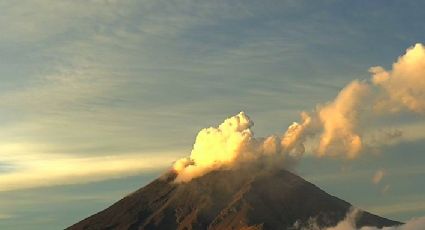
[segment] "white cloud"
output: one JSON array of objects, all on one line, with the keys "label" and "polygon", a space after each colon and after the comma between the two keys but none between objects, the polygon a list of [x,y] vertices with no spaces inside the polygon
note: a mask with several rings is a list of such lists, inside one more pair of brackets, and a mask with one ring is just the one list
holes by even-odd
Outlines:
[{"label": "white cloud", "polygon": [[359,228],[355,228],[355,221],[359,214],[360,216],[362,212],[355,210],[353,210],[349,212],[344,220],[340,222],[334,227],[327,228],[326,230],[423,230],[425,225],[425,217],[415,218],[412,219],[407,221],[406,223],[399,226],[386,227],[380,228],[367,226]]},{"label": "white cloud", "polygon": [[419,43],[414,46],[409,48],[406,52],[406,54],[400,57],[392,66],[392,70],[388,71],[381,67],[372,67],[370,71],[374,74],[372,80],[374,84],[382,88],[388,94],[382,95],[381,100],[377,104],[375,109],[380,110],[395,112],[405,109],[419,113],[425,113],[425,47]]},{"label": "white cloud", "polygon": [[368,96],[370,90],[367,84],[357,81],[353,81],[344,88],[332,102],[324,106],[318,107],[318,112],[320,120],[323,125],[323,133],[321,134],[318,153],[321,156],[327,155],[346,154],[348,158],[355,158],[361,150],[363,146],[361,137],[359,133],[359,121],[366,97]]},{"label": "white cloud", "polygon": [[[394,133],[388,133],[377,139],[368,133],[379,127],[379,123],[395,114],[400,114],[403,112],[410,114],[423,115],[425,111],[425,47],[418,43],[412,47],[408,48],[405,54],[399,57],[397,61],[393,64],[392,69],[388,71],[381,67],[371,67],[372,76],[370,81],[360,81],[356,80],[352,81],[342,89],[336,98],[324,105],[319,105],[312,114],[313,120],[318,120],[312,124],[318,126],[314,134],[320,136],[316,153],[320,156],[342,156],[349,159],[355,159],[367,147],[382,143],[382,138],[386,139],[385,144],[388,140],[401,137],[403,132],[399,130]],[[369,134],[369,138],[373,143],[365,143],[367,134]]]},{"label": "white cloud", "polygon": [[121,154],[94,156],[77,156],[62,154],[46,154],[33,152],[38,146],[31,145],[27,145],[21,144],[6,146],[0,146],[1,151],[0,158],[4,162],[11,166],[11,170],[0,173],[0,191],[5,191],[45,186],[68,184],[76,184],[134,175],[142,172],[160,169],[166,169],[179,155],[174,152],[169,152]]},{"label": "white cloud", "polygon": [[280,167],[287,166],[291,167],[293,163],[298,161],[302,156],[305,150],[304,145],[302,144],[304,129],[310,122],[310,118],[305,113],[301,124],[295,122],[289,126],[285,133],[280,137],[272,135],[265,138],[255,138],[251,129],[254,123],[243,111],[238,114],[228,118],[217,127],[211,127],[202,129],[197,135],[193,149],[189,157],[180,159],[174,164],[173,168],[178,174],[175,182],[187,182],[208,172],[226,167],[233,167],[246,162],[256,161],[263,157],[273,157],[273,162]]},{"label": "white cloud", "polygon": [[385,175],[385,171],[381,169],[379,170],[377,170],[373,176],[372,178],[372,182],[375,184],[377,184],[381,182],[381,181]]}]

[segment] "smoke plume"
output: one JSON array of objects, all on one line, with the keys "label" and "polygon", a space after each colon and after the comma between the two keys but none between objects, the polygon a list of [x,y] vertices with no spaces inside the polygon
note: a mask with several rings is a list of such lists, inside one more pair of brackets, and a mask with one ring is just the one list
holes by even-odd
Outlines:
[{"label": "smoke plume", "polygon": [[400,57],[397,62],[393,64],[391,72],[379,66],[370,68],[370,71],[373,75],[372,80],[373,84],[381,89],[385,93],[381,93],[381,97],[377,104],[377,109],[381,109],[385,111],[398,112],[402,110],[408,110],[419,113],[425,113],[425,47],[421,44],[417,43],[414,47],[409,48],[404,56]]},{"label": "smoke plume", "polygon": [[[412,47],[392,65],[392,70],[386,70],[382,67],[378,66],[370,68],[371,78],[367,80],[355,80],[351,82],[341,90],[334,100],[324,104],[319,104],[311,113],[301,112],[301,122],[291,124],[281,137],[271,136],[264,138],[255,138],[251,129],[253,125],[252,120],[243,112],[227,119],[217,127],[212,127],[201,130],[198,134],[190,156],[179,160],[172,167],[178,174],[176,182],[185,182],[219,168],[233,166],[242,162],[252,161],[264,156],[272,156],[284,162],[296,162],[304,154],[306,141],[312,140],[311,151],[318,156],[339,157],[350,159],[355,159],[369,144],[364,137],[373,122],[395,113],[406,112],[425,114],[425,47],[420,43]],[[381,143],[375,138],[373,143]],[[400,136],[402,132],[398,132],[396,137]]]},{"label": "smoke plume", "polygon": [[348,158],[354,158],[361,150],[363,145],[359,131],[359,121],[362,109],[370,90],[367,84],[355,80],[346,86],[339,94],[334,101],[331,102],[326,105],[317,108],[317,114],[323,128],[317,153],[321,156],[328,154],[334,154],[346,153]]},{"label": "smoke plume", "polygon": [[240,113],[227,119],[217,127],[212,127],[201,130],[198,134],[192,151],[190,157],[180,159],[174,163],[173,168],[178,174],[175,182],[185,182],[189,181],[193,178],[201,176],[213,170],[223,167],[228,167],[233,166],[238,163],[255,160],[263,156],[275,156],[287,160],[295,160],[301,157],[304,152],[304,148],[302,135],[305,129],[309,124],[311,118],[304,114],[302,123],[293,123],[281,137],[274,136],[270,136],[266,138],[255,138],[251,128],[254,124],[244,112]]},{"label": "smoke plume", "polygon": [[363,81],[355,80],[343,88],[335,100],[317,108],[315,112],[319,119],[322,130],[320,137],[320,143],[316,153],[321,156],[326,155],[334,155],[343,154],[348,158],[354,158],[358,156],[365,147],[364,139],[365,127],[370,124],[370,120],[378,120],[384,118],[390,114],[402,112],[409,112],[422,114],[425,113],[425,47],[421,44],[418,44],[408,49],[405,54],[398,59],[393,65],[391,70],[386,70],[380,66],[376,66],[369,69],[373,77],[368,81]]}]

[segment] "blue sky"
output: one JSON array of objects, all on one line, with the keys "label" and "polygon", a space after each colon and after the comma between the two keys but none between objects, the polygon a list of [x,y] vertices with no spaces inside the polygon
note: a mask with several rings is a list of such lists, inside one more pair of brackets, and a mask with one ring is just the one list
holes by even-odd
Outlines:
[{"label": "blue sky", "polygon": [[[58,1],[37,0],[33,1],[0,1],[0,185],[0,229],[60,229],[102,209],[156,177],[177,159],[190,153],[197,132],[202,128],[216,125],[229,116],[245,111],[255,122],[254,132],[259,136],[284,132],[288,125],[297,120],[301,111],[314,109],[317,104],[332,100],[347,83],[354,79],[369,79],[369,67],[378,65],[389,68],[407,48],[425,40],[425,18],[423,1],[225,1],[131,1],[97,0]],[[393,118],[407,138],[397,143],[380,148],[381,154],[372,154],[352,162],[341,160],[307,157],[297,168],[298,172],[328,192],[381,215],[400,220],[425,215],[424,153],[423,135],[412,135],[424,130],[423,116],[404,116]],[[386,172],[380,184],[373,184],[370,179],[378,169]]]}]

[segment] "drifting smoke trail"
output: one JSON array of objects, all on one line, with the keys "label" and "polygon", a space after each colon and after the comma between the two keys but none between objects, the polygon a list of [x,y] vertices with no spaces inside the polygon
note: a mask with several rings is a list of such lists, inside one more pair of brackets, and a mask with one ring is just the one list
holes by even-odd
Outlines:
[{"label": "drifting smoke trail", "polygon": [[361,150],[363,145],[361,137],[357,130],[358,128],[360,115],[362,111],[360,109],[365,102],[370,90],[368,85],[355,80],[346,86],[339,94],[334,101],[322,107],[317,107],[317,115],[320,120],[320,124],[323,128],[317,153],[321,156],[338,154],[344,152],[348,158],[354,158]]},{"label": "drifting smoke trail", "polygon": [[425,47],[421,44],[416,44],[415,46],[407,50],[406,54],[398,59],[393,65],[392,71],[387,71],[381,67],[371,67],[370,72],[374,74],[372,79],[373,83],[384,91],[378,105],[380,109],[393,112],[398,112],[405,109],[422,114],[425,113]]},{"label": "drifting smoke trail", "polygon": [[317,153],[321,156],[326,155],[335,155],[344,154],[348,158],[356,158],[363,148],[362,129],[367,123],[366,119],[380,119],[390,113],[394,113],[406,111],[421,114],[425,113],[425,47],[421,44],[416,44],[415,46],[408,49],[405,55],[401,56],[392,66],[392,70],[388,71],[382,67],[378,66],[370,68],[372,75],[370,82],[361,82],[356,80],[347,85],[339,94],[335,100],[323,106],[318,107],[315,115],[319,117],[323,130],[320,135],[320,142]]},{"label": "drifting smoke trail", "polygon": [[201,130],[198,134],[190,156],[179,160],[172,166],[178,174],[176,182],[185,182],[219,168],[233,166],[238,163],[256,160],[263,156],[273,156],[285,162],[295,162],[301,157],[305,150],[304,143],[308,138],[318,138],[318,146],[314,147],[314,152],[319,156],[343,157],[350,159],[356,158],[366,146],[362,137],[364,133],[363,127],[367,124],[367,120],[380,119],[388,114],[406,111],[421,114],[425,113],[425,47],[421,44],[417,44],[407,50],[405,55],[401,56],[393,65],[391,71],[379,66],[370,68],[373,77],[368,81],[354,80],[341,90],[334,100],[323,105],[318,105],[314,111],[310,114],[303,112],[299,123],[294,122],[281,137],[271,136],[264,138],[255,138],[251,130],[253,123],[246,114],[242,112],[237,115],[227,119],[216,128],[212,127]]}]

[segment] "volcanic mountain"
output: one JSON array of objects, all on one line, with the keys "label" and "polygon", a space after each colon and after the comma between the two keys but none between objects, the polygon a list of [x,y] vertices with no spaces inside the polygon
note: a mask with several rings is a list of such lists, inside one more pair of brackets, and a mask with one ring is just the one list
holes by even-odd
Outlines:
[{"label": "volcanic mountain", "polygon": [[[104,210],[68,228],[72,230],[129,229],[133,230],[144,229],[247,229],[309,229],[310,223],[314,222],[316,227],[324,228],[334,226],[343,219],[352,208],[351,204],[328,194],[300,177],[286,170],[254,170],[261,173],[252,174],[252,168],[245,168],[213,171],[203,176],[186,183],[173,183],[176,173],[170,172],[131,194]],[[368,226],[374,226],[378,227],[399,225],[401,223],[383,218],[361,210],[355,223],[357,227]]]}]

